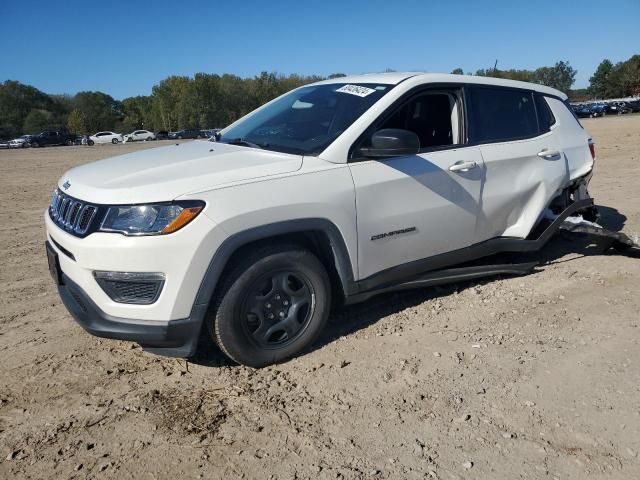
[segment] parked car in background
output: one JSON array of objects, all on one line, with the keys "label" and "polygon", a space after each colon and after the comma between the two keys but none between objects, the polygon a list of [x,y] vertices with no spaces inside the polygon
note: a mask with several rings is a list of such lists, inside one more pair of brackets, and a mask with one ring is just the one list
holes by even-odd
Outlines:
[{"label": "parked car in background", "polygon": [[201,130],[202,133],[205,138],[210,138],[216,136],[217,133],[221,131],[221,129],[219,128],[215,128],[213,129],[209,129]]},{"label": "parked car in background", "polygon": [[204,138],[205,136],[200,130],[196,129],[183,129],[176,132],[169,132],[169,138],[174,139],[189,139]]},{"label": "parked car in background", "polygon": [[66,132],[56,131],[44,131],[37,135],[33,136],[30,140],[30,145],[35,148],[36,147],[40,147],[58,145],[65,145],[70,146],[74,144],[75,135],[72,135]]},{"label": "parked car in background", "polygon": [[23,135],[19,137],[12,140],[8,143],[8,147],[11,148],[22,148],[31,147],[30,143],[33,136],[31,135]]},{"label": "parked car in background", "polygon": [[627,107],[630,108],[633,113],[640,112],[640,100],[635,100],[627,102]]},{"label": "parked car in background", "polygon": [[609,104],[610,113],[620,115],[630,113],[632,112],[632,109],[627,106],[625,102],[613,102]]},{"label": "parked car in background", "polygon": [[593,114],[592,116],[596,117],[600,116],[604,116],[610,113],[610,108],[608,104],[604,103],[595,103],[590,105],[591,111],[592,109]]},{"label": "parked car in background", "polygon": [[590,105],[582,104],[580,105],[572,105],[572,109],[578,118],[589,118],[601,115],[593,109]]},{"label": "parked car in background", "polygon": [[123,136],[123,142],[136,141],[150,141],[156,138],[154,133],[147,130],[137,130],[129,134]]},{"label": "parked car in background", "polygon": [[102,131],[88,137],[96,144],[102,144],[109,143],[116,144],[124,141],[122,134],[109,131]]},{"label": "parked car in background", "polygon": [[155,133],[156,140],[165,140],[169,138],[169,132],[165,130],[162,130]]},{"label": "parked car in background", "polygon": [[9,148],[9,142],[5,140],[0,139],[0,149],[7,148]]}]

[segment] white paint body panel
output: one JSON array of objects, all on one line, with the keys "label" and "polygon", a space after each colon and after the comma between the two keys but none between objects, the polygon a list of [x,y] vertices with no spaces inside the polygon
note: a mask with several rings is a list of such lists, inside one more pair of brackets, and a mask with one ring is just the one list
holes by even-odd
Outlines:
[{"label": "white paint body panel", "polygon": [[[388,268],[471,245],[475,242],[475,235],[482,181],[482,159],[477,146],[378,161],[366,161],[350,164],[356,191],[356,196],[360,276],[364,278]],[[459,161],[475,161],[479,166],[467,172],[450,172],[447,168]],[[372,240],[372,236],[407,228],[416,228],[413,232]]]},{"label": "white paint body panel", "polygon": [[255,179],[298,170],[302,163],[302,157],[206,141],[194,141],[186,143],[156,148],[118,156],[74,168],[58,180],[60,188],[66,180],[70,180],[71,186],[65,193],[89,202],[104,204],[144,203],[171,200],[193,191],[203,191],[248,179]]}]

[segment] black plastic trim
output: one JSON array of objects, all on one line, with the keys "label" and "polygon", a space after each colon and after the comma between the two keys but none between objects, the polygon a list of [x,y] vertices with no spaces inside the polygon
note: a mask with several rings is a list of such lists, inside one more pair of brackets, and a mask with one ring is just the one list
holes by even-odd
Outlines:
[{"label": "black plastic trim", "polygon": [[[117,303],[137,305],[151,305],[157,301],[163,289],[165,281],[161,280],[148,281],[148,280],[129,281],[123,280],[108,280],[104,278],[95,277],[95,280],[102,289],[113,301]],[[113,287],[112,282],[116,282],[152,284],[155,288],[154,295],[151,297],[144,297],[142,298],[125,296],[121,295],[117,289]]]},{"label": "black plastic trim", "polygon": [[58,250],[69,258],[74,261],[76,261],[75,255],[65,248],[50,235],[49,234],[49,238],[53,244]]},{"label": "black plastic trim", "polygon": [[88,332],[98,337],[132,341],[139,343],[144,348],[163,355],[181,357],[189,357],[195,355],[200,329],[207,309],[195,305],[188,318],[166,322],[128,319],[112,316],[101,310],[88,296],[83,289],[63,273],[62,278],[62,285],[58,286],[59,294],[65,306],[75,320]]},{"label": "black plastic trim", "polygon": [[438,270],[424,274],[412,280],[382,288],[365,292],[348,297],[347,303],[352,304],[364,301],[376,295],[389,292],[429,287],[439,285],[463,281],[467,281],[494,275],[523,275],[531,272],[538,265],[537,261],[528,263],[487,265],[462,267]]}]

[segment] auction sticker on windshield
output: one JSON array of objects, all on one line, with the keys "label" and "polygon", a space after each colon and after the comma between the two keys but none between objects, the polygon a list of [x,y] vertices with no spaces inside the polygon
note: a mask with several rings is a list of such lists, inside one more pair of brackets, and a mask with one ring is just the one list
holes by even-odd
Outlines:
[{"label": "auction sticker on windshield", "polygon": [[348,84],[336,90],[336,92],[346,93],[354,95],[361,97],[365,97],[377,91],[373,89],[356,85]]}]

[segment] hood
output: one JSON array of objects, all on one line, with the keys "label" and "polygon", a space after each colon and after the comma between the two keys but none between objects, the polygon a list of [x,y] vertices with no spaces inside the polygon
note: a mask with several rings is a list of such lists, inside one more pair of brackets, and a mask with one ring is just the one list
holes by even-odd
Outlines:
[{"label": "hood", "polygon": [[[181,144],[149,149],[106,159],[77,167],[67,172],[59,181],[59,187],[67,194],[86,201],[101,204],[120,204],[168,201],[189,193],[203,191],[236,182],[288,173],[298,170],[302,164],[301,156],[206,141],[195,141]],[[68,182],[68,188],[62,188]]]}]

